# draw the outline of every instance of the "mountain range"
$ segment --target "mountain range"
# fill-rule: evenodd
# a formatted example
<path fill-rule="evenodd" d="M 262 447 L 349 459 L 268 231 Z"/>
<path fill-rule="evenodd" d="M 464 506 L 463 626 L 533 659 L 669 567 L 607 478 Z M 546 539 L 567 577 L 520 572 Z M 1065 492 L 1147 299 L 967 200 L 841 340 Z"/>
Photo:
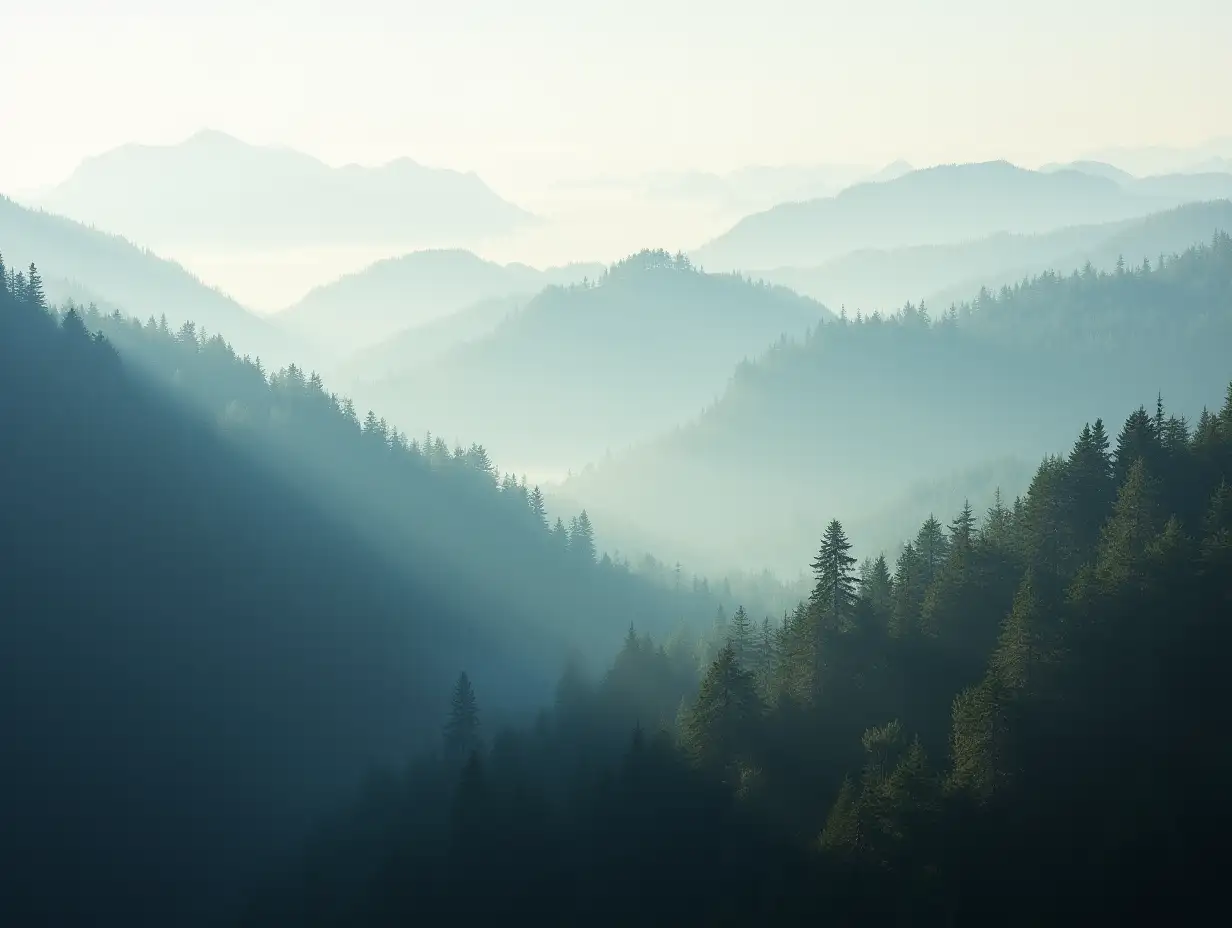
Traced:
<path fill-rule="evenodd" d="M 983 285 L 994 289 L 1047 270 L 1073 271 L 1089 262 L 1099 269 L 1112 270 L 1119 257 L 1134 263 L 1179 251 L 1208 238 L 1217 230 L 1232 230 L 1232 201 L 1219 200 L 1193 203 L 1143 217 L 1093 225 L 1076 226 L 1033 235 L 998 233 L 974 241 L 887 249 L 866 249 L 845 254 L 816 267 L 784 267 L 753 272 L 755 276 L 785 286 L 835 307 L 845 306 L 849 312 L 895 311 L 909 301 L 922 302 L 938 310 L 974 295 Z"/>
<path fill-rule="evenodd" d="M 1046 172 L 1027 170 L 1002 161 L 975 164 L 947 165 L 911 172 L 890 181 L 857 184 L 832 197 L 780 205 L 742 219 L 732 229 L 695 251 L 693 258 L 710 269 L 750 269 L 783 266 L 816 266 L 851 251 L 966 242 L 998 233 L 1038 234 L 1069 226 L 1104 223 L 1136 217 L 1198 199 L 1232 196 L 1232 175 L 1191 175 L 1144 178 L 1126 182 L 1101 174 L 1071 168 Z"/>
<path fill-rule="evenodd" d="M 674 425 L 714 399 L 739 360 L 758 354 L 783 335 L 800 336 L 830 314 L 822 305 L 787 290 L 733 276 L 702 274 L 683 257 L 647 251 L 613 265 L 592 284 L 547 288 L 488 333 L 457 346 L 426 365 L 355 388 L 357 397 L 416 435 L 426 430 L 468 443 L 480 438 L 493 453 L 521 472 L 577 466 Z"/>
<path fill-rule="evenodd" d="M 85 160 L 66 180 L 41 195 L 37 205 L 157 247 L 214 246 L 237 248 L 334 244 L 442 242 L 461 244 L 507 233 L 534 217 L 498 196 L 476 174 L 426 167 L 405 157 L 374 168 L 352 164 L 336 168 L 291 149 L 255 146 L 218 131 L 206 130 L 176 145 L 126 145 Z"/>

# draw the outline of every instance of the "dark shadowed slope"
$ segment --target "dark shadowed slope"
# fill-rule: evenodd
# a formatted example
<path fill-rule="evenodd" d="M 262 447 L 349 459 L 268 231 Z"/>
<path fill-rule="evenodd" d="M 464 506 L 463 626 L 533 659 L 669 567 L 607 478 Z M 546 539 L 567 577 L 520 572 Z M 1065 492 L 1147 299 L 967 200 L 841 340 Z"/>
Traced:
<path fill-rule="evenodd" d="M 602 273 L 602 265 L 577 264 L 543 271 L 521 264 L 499 265 L 462 249 L 420 251 L 378 262 L 365 269 L 313 290 L 297 303 L 276 316 L 280 324 L 338 355 L 374 345 L 408 328 L 448 316 L 479 301 L 514 296 L 525 298 L 552 284 L 568 285 Z"/>
<path fill-rule="evenodd" d="M 884 248 L 960 242 L 1000 232 L 1040 233 L 1068 226 L 1108 222 L 1142 215 L 1192 200 L 1227 195 L 1216 190 L 1198 196 L 1196 189 L 1130 189 L 1109 178 L 1071 170 L 1046 173 L 1026 170 L 1003 161 L 978 164 L 948 165 L 916 171 L 888 182 L 858 184 L 831 198 L 784 204 L 741 220 L 733 229 L 698 250 L 694 257 L 706 267 L 714 269 L 790 266 L 815 266 L 841 254 L 863 248 Z"/>
<path fill-rule="evenodd" d="M 1224 200 L 1189 204 L 1140 218 L 1063 229 L 1035 235 L 999 233 L 970 242 L 856 251 L 812 268 L 780 268 L 757 272 L 753 275 L 789 287 L 833 307 L 846 306 L 849 313 L 893 310 L 909 301 L 925 300 L 928 306 L 947 306 L 978 291 L 981 286 L 996 288 L 1051 269 L 1066 273 L 1090 263 L 1100 270 L 1112 270 L 1119 256 L 1133 263 L 1184 250 L 1194 243 L 1208 241 L 1215 231 L 1232 229 L 1232 203 Z"/>
<path fill-rule="evenodd" d="M 26 276 L 0 274 L 0 435 L 0 722 L 7 750 L 0 771 L 0 924 L 210 924 L 249 870 L 376 762 L 390 763 L 436 737 L 450 677 L 466 667 L 507 717 L 542 703 L 568 653 L 589 661 L 616 648 L 631 618 L 660 636 L 681 625 L 709 622 L 719 605 L 733 607 L 720 591 L 671 592 L 595 551 L 592 525 L 584 512 L 553 532 L 534 489 L 497 476 L 482 447 L 451 451 L 439 442 L 413 446 L 371 414 L 361 423 L 351 406 L 293 367 L 270 378 L 219 339 L 92 313 L 68 313 L 62 328 Z"/>
<path fill-rule="evenodd" d="M 507 232 L 532 217 L 499 197 L 474 174 L 425 167 L 405 158 L 377 167 L 348 166 L 335 168 L 293 150 L 254 146 L 216 131 L 204 131 L 175 146 L 126 145 L 84 161 L 71 176 L 40 199 L 45 207 L 150 243 L 181 246 L 218 245 L 241 247 L 410 242 L 429 237 L 458 243 Z"/>
<path fill-rule="evenodd" d="M 168 323 L 177 329 L 186 320 L 228 339 L 239 352 L 261 357 L 267 363 L 282 364 L 303 356 L 302 343 L 249 311 L 228 296 L 207 286 L 178 264 L 162 258 L 118 236 L 107 234 L 58 216 L 26 208 L 0 196 L 0 247 L 10 267 L 23 267 L 34 261 L 51 270 L 44 282 L 49 300 L 58 301 L 70 298 L 84 304 L 92 301 L 122 307 L 126 313 L 142 319 L 166 315 Z"/>
<path fill-rule="evenodd" d="M 390 567 L 372 548 L 196 422 L 134 383 L 109 345 L 91 338 L 75 315 L 61 330 L 51 318 L 0 293 L 0 429 L 0 719 L 5 745 L 0 774 L 0 922 L 10 925 L 213 925 L 253 867 L 297 837 L 322 807 L 354 787 L 371 760 L 398 760 L 435 730 L 439 689 L 464 658 L 494 666 L 497 648 L 484 655 L 475 634 L 441 598 Z"/>
<path fill-rule="evenodd" d="M 393 377 L 369 387 L 362 395 L 399 425 L 415 433 L 427 429 L 452 437 L 481 436 L 494 454 L 521 470 L 576 467 L 682 420 L 716 397 L 739 360 L 759 353 L 782 335 L 800 335 L 828 314 L 821 305 L 781 288 L 752 283 L 735 276 L 701 274 L 684 260 L 660 252 L 644 252 L 613 266 L 595 285 L 547 289 L 492 332 L 403 377 Z"/>
<path fill-rule="evenodd" d="M 600 518 L 609 510 L 666 538 L 669 534 L 732 560 L 760 556 L 777 569 L 790 562 L 791 551 L 805 549 L 818 521 L 835 512 L 861 529 L 881 503 L 917 482 L 938 479 L 973 461 L 1014 458 L 1032 461 L 1082 424 L 1070 398 L 1081 394 L 1104 408 L 1127 412 L 1145 380 L 1175 408 L 1192 417 L 1228 377 L 1228 347 L 1232 342 L 1232 240 L 1222 233 L 1210 243 L 1152 268 L 1059 277 L 1053 273 L 958 308 L 957 317 L 932 322 L 911 307 L 895 317 L 829 322 L 804 341 L 779 346 L 756 363 L 741 366 L 723 398 L 693 424 L 570 481 L 564 489 Z M 891 544 L 863 533 L 871 545 Z"/>

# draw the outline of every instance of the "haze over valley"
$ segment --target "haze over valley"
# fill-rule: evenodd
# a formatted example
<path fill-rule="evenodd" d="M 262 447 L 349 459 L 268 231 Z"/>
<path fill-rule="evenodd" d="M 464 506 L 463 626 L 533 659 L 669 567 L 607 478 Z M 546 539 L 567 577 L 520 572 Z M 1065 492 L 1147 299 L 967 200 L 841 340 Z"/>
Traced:
<path fill-rule="evenodd" d="M 1232 704 L 1225 662 L 1232 634 L 1232 109 L 1232 16 L 1213 0 L 1179 0 L 1163 12 L 1136 2 L 1040 0 L 1026 15 L 957 0 L 842 10 L 790 0 L 748 5 L 629 1 L 620 10 L 562 4 L 217 3 L 198 9 L 56 1 L 0 15 L 0 343 L 0 925 L 37 926 L 592 925 L 1064 925 L 1138 918 L 1162 924 L 1220 903 L 1232 756 L 1218 737 Z"/>

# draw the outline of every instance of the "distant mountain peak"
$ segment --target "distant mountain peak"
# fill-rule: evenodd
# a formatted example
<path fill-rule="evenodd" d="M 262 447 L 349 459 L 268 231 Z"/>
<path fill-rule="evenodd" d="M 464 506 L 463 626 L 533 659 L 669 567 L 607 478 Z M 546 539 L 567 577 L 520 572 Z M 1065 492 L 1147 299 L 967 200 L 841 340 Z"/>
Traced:
<path fill-rule="evenodd" d="M 211 146 L 235 146 L 254 147 L 238 138 L 220 130 L 206 127 L 199 130 L 180 144 L 185 147 L 192 146 L 200 147 Z"/>

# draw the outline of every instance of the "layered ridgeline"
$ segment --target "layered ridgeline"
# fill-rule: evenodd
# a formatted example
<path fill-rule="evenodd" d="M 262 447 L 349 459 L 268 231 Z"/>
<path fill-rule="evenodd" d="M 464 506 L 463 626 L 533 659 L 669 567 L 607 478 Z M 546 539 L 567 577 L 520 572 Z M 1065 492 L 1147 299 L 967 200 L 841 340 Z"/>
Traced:
<path fill-rule="evenodd" d="M 523 470 L 543 472 L 575 468 L 679 422 L 713 400 L 739 361 L 759 353 L 783 335 L 801 335 L 829 314 L 818 304 L 784 289 L 750 282 L 737 276 L 701 274 L 685 257 L 647 251 L 615 264 L 591 284 L 547 289 L 492 331 L 403 376 L 391 375 L 358 391 L 367 404 L 387 411 L 390 419 L 415 432 L 428 429 L 467 440 L 479 435 L 496 456 Z"/>
<path fill-rule="evenodd" d="M 552 924 L 779 925 L 825 924 L 1022 925 L 1168 920 L 1189 906 L 1218 906 L 1226 894 L 1223 862 L 1232 754 L 1216 733 L 1232 707 L 1227 661 L 1232 631 L 1232 394 L 1219 413 L 1202 415 L 1193 428 L 1164 411 L 1138 410 L 1118 430 L 1093 419 L 1064 454 L 1045 460 L 1019 502 L 923 523 L 896 559 L 855 562 L 845 528 L 835 519 L 820 530 L 811 595 L 784 621 L 757 626 L 743 610 L 731 619 L 724 646 L 671 723 L 656 724 L 686 683 L 654 644 L 631 633 L 607 675 L 595 683 L 566 672 L 553 708 L 530 732 L 483 729 L 485 694 L 460 678 L 436 755 L 385 776 L 312 844 L 307 859 L 257 898 L 249 925 L 411 924 L 443 911 L 462 924 L 497 918 Z M 1081 419 L 1094 411 L 1072 394 Z"/>
<path fill-rule="evenodd" d="M 662 552 L 685 551 L 714 560 L 785 568 L 826 513 L 840 513 L 860 538 L 879 547 L 891 545 L 904 528 L 874 536 L 870 521 L 891 500 L 918 482 L 942 479 L 974 462 L 1032 461 L 1080 423 L 1072 398 L 1079 395 L 1110 409 L 1127 411 L 1146 382 L 1191 418 L 1228 375 L 1227 345 L 1232 344 L 1232 239 L 1222 232 L 1209 243 L 1159 263 L 1101 273 L 1091 269 L 1068 276 L 1049 274 L 955 307 L 935 321 L 913 305 L 896 314 L 827 322 L 805 339 L 778 345 L 755 363 L 742 364 L 722 398 L 689 425 L 568 481 L 560 492 L 586 506 L 600 524 L 608 512 L 656 534 Z M 954 486 L 951 497 L 934 498 L 932 506 L 953 510 L 966 494 Z M 1002 484 L 1008 494 L 1022 487 Z"/>
<path fill-rule="evenodd" d="M 445 355 L 458 346 L 482 337 L 496 329 L 498 325 L 529 302 L 531 295 L 515 293 L 510 295 L 482 299 L 441 317 L 406 328 L 371 346 L 357 350 L 334 364 L 334 371 L 339 379 L 348 384 L 369 383 L 406 374 Z"/>
<path fill-rule="evenodd" d="M 910 302 L 924 301 L 928 306 L 947 306 L 968 297 L 984 286 L 994 289 L 1052 269 L 1067 274 L 1090 263 L 1098 270 L 1112 270 L 1120 258 L 1134 263 L 1183 250 L 1196 242 L 1209 240 L 1215 232 L 1232 230 L 1232 201 L 1220 200 L 1186 205 L 1144 217 L 1094 225 L 1072 227 L 1030 236 L 1003 232 L 973 241 L 888 249 L 869 249 L 848 253 L 816 267 L 782 267 L 753 272 L 757 277 L 789 287 L 833 307 L 845 306 L 849 313 L 891 310 Z"/>
<path fill-rule="evenodd" d="M 27 209 L 0 195 L 0 247 L 11 267 L 23 268 L 34 262 L 53 270 L 43 277 L 47 299 L 57 303 L 71 299 L 83 304 L 93 302 L 103 307 L 122 307 L 126 313 L 142 319 L 166 316 L 168 324 L 176 328 L 188 320 L 211 333 L 224 333 L 237 350 L 278 366 L 296 359 L 306 363 L 307 345 L 251 312 L 226 295 L 206 285 L 175 262 L 164 259 L 121 238 L 42 211 Z"/>
<path fill-rule="evenodd" d="M 1002 161 L 977 164 L 947 165 L 915 171 L 889 181 L 858 184 L 832 197 L 784 204 L 743 219 L 730 230 L 694 253 L 695 259 L 711 270 L 818 266 L 847 252 L 971 241 L 1000 232 L 1025 234 L 1042 233 L 1070 226 L 1111 222 L 1141 216 L 1188 202 L 1232 197 L 1232 175 L 1213 174 L 1125 181 L 1076 170 L 1042 172 L 1027 170 Z"/>
<path fill-rule="evenodd" d="M 251 145 L 218 131 L 203 131 L 179 144 L 167 146 L 125 145 L 84 161 L 70 177 L 40 198 L 40 206 L 161 246 L 284 247 L 315 245 L 409 243 L 428 240 L 458 244 L 505 233 L 530 220 L 529 214 L 498 196 L 475 174 L 425 167 L 405 158 L 375 167 L 352 165 L 335 168 L 294 150 Z"/>
<path fill-rule="evenodd" d="M 358 349 L 377 345 L 394 336 L 404 341 L 416 341 L 413 328 L 445 319 L 480 302 L 511 299 L 526 300 L 549 285 L 571 285 L 602 274 L 602 264 L 578 264 L 542 270 L 519 264 L 502 265 L 483 259 L 468 251 L 439 249 L 421 251 L 377 262 L 369 267 L 313 290 L 301 300 L 276 316 L 279 324 L 319 345 L 338 359 Z"/>
<path fill-rule="evenodd" d="M 449 450 L 436 440 L 412 445 L 372 415 L 361 422 L 350 406 L 294 367 L 270 378 L 254 363 L 238 359 L 220 338 L 87 312 L 48 313 L 38 272 L 0 273 L 0 427 L 6 437 L 0 469 L 0 721 L 7 749 L 0 770 L 1 923 L 10 924 L 215 924 L 247 873 L 303 830 L 324 805 L 355 787 L 369 763 L 396 761 L 435 734 L 451 678 L 464 666 L 510 717 L 543 701 L 568 654 L 585 662 L 614 652 L 631 619 L 658 635 L 711 624 L 720 606 L 731 612 L 740 587 L 694 581 L 671 585 L 597 553 L 586 514 L 549 526 L 539 494 L 509 478 L 499 483 L 482 447 Z"/>

